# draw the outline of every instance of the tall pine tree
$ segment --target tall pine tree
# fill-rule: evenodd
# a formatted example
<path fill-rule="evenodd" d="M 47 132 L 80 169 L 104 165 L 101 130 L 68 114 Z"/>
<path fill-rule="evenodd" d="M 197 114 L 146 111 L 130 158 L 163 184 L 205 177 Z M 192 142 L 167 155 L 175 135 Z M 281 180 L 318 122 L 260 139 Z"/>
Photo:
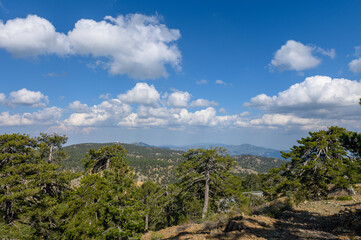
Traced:
<path fill-rule="evenodd" d="M 230 176 L 230 172 L 235 165 L 234 160 L 227 154 L 225 154 L 225 150 L 221 148 L 213 148 L 209 149 L 189 149 L 183 156 L 187 159 L 177 167 L 178 176 L 180 179 L 180 183 L 185 192 L 193 193 L 191 197 L 195 196 L 200 199 L 203 199 L 203 206 L 201 215 L 203 220 L 206 216 L 209 208 L 210 198 L 215 200 L 217 196 L 217 192 L 222 192 L 226 183 L 227 183 Z"/>
<path fill-rule="evenodd" d="M 80 186 L 72 193 L 66 204 L 63 204 L 63 214 L 62 218 L 65 220 L 64 231 L 64 239 L 129 239 L 140 238 L 141 234 L 144 230 L 144 212 L 141 208 L 140 202 L 137 197 L 137 189 L 134 183 L 135 176 L 132 170 L 125 161 L 125 151 L 122 146 L 116 144 L 111 146 L 101 147 L 98 151 L 90 150 L 84 161 L 87 173 L 81 180 Z"/>
<path fill-rule="evenodd" d="M 309 136 L 298 141 L 299 145 L 293 147 L 289 153 L 282 153 L 283 157 L 291 161 L 272 173 L 278 173 L 283 180 L 278 182 L 274 187 L 267 191 L 275 196 L 279 193 L 286 195 L 293 195 L 296 199 L 301 200 L 305 198 L 311 198 L 318 199 L 327 196 L 330 184 L 332 184 L 338 187 L 347 188 L 352 192 L 352 184 L 357 178 L 358 161 L 349 156 L 349 153 L 342 144 L 340 139 L 348 131 L 343 128 L 335 127 L 331 127 L 326 130 L 321 130 L 317 132 L 310 132 Z"/>
<path fill-rule="evenodd" d="M 69 189 L 69 185 L 72 174 L 61 170 L 59 165 L 52 164 L 45 161 L 40 157 L 37 140 L 26 135 L 16 134 L 5 134 L 0 136 L 0 230 L 0 239 L 42 239 L 57 238 L 60 224 L 55 217 L 54 213 L 57 205 L 61 200 L 66 189 Z"/>

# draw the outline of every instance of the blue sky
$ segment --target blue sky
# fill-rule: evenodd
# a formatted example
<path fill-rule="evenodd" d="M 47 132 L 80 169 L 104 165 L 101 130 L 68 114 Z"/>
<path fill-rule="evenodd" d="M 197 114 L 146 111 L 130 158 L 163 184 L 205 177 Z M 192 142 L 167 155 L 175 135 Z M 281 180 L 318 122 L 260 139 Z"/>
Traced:
<path fill-rule="evenodd" d="M 361 1 L 154 1 L 40 1 L 0 0 L 0 64 L 1 68 L 0 111 L 0 129 L 1 133 L 20 132 L 36 136 L 41 132 L 65 134 L 69 137 L 69 143 L 118 141 L 123 142 L 141 141 L 156 145 L 173 144 L 177 145 L 203 142 L 237 144 L 247 143 L 286 150 L 309 131 L 314 131 L 336 125 L 355 131 L 361 130 L 359 98 L 361 98 L 361 26 Z"/>

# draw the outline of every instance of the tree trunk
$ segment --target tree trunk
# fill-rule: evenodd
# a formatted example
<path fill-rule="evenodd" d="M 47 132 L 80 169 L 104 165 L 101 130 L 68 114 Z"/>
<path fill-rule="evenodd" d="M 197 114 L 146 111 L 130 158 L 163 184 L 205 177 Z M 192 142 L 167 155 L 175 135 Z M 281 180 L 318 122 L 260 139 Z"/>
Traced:
<path fill-rule="evenodd" d="M 51 143 L 51 145 L 49 151 L 49 156 L 48 161 L 49 163 L 52 162 L 53 154 L 54 143 Z"/>
<path fill-rule="evenodd" d="M 149 226 L 149 214 L 146 214 L 145 219 L 145 232 L 148 232 Z"/>
<path fill-rule="evenodd" d="M 208 208 L 209 198 L 209 186 L 210 176 L 208 171 L 206 174 L 205 190 L 204 193 L 204 204 L 202 212 L 202 218 L 203 220 L 206 216 Z"/>
<path fill-rule="evenodd" d="M 110 166 L 110 161 L 109 157 L 106 161 L 106 165 L 105 169 L 108 170 L 109 170 Z"/>

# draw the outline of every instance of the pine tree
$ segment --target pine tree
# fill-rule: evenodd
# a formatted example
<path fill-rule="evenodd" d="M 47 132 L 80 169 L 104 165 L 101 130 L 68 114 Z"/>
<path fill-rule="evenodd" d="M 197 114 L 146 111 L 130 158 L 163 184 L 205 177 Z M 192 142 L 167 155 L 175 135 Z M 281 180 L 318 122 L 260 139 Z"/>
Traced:
<path fill-rule="evenodd" d="M 203 199 L 202 216 L 203 220 L 206 216 L 208 211 L 210 196 L 214 200 L 217 195 L 216 192 L 219 192 L 228 180 L 231 171 L 235 164 L 234 160 L 229 157 L 229 155 L 225 154 L 225 150 L 221 148 L 212 148 L 207 150 L 201 149 L 189 149 L 183 156 L 187 159 L 176 168 L 180 179 L 180 183 L 185 192 L 191 192 L 201 199 Z"/>
<path fill-rule="evenodd" d="M 351 158 L 346 150 L 342 145 L 340 140 L 342 135 L 348 132 L 345 129 L 337 127 L 331 127 L 326 130 L 321 130 L 317 132 L 309 132 L 310 136 L 302 139 L 298 141 L 299 145 L 293 147 L 289 153 L 283 153 L 283 158 L 292 160 L 280 168 L 277 172 L 283 180 L 273 188 L 273 195 L 280 193 L 287 195 L 292 195 L 300 200 L 306 198 L 314 198 L 318 199 L 327 196 L 329 185 L 333 184 L 338 187 L 347 188 L 352 192 L 352 186 L 357 176 L 357 168 L 358 164 L 355 159 Z"/>
<path fill-rule="evenodd" d="M 51 164 L 41 159 L 39 154 L 37 140 L 26 135 L 16 134 L 5 134 L 0 136 L 0 213 L 1 217 L 0 224 L 0 238 L 35 239 L 43 238 L 46 239 L 56 236 L 59 228 L 59 224 L 55 218 L 54 212 L 59 201 L 63 198 L 65 190 L 69 188 L 69 184 L 72 174 L 61 171 L 59 165 Z"/>
<path fill-rule="evenodd" d="M 73 192 L 68 200 L 68 204 L 63 204 L 63 210 L 62 218 L 65 219 L 64 232 L 64 239 L 130 239 L 139 238 L 144 229 L 144 213 L 141 208 L 137 194 L 137 189 L 134 183 L 134 174 L 132 170 L 125 161 L 125 151 L 122 146 L 116 144 L 111 146 L 101 147 L 98 151 L 90 150 L 88 155 L 83 161 L 86 167 L 88 174 L 81 179 L 80 186 Z"/>
<path fill-rule="evenodd" d="M 62 145 L 66 143 L 68 138 L 65 135 L 61 136 L 55 133 L 51 135 L 49 135 L 44 133 L 40 133 L 40 137 L 37 138 L 40 157 L 43 159 L 47 159 L 48 162 L 55 162 L 57 163 L 68 158 L 69 157 L 67 153 L 66 152 L 62 150 Z"/>
<path fill-rule="evenodd" d="M 145 227 L 144 231 L 147 232 L 149 229 L 149 222 L 152 222 L 152 217 L 150 213 L 155 208 L 156 204 L 157 197 L 156 194 L 159 187 L 156 183 L 149 181 L 147 181 L 141 185 L 140 192 L 140 199 L 142 204 L 142 208 L 145 212 Z"/>

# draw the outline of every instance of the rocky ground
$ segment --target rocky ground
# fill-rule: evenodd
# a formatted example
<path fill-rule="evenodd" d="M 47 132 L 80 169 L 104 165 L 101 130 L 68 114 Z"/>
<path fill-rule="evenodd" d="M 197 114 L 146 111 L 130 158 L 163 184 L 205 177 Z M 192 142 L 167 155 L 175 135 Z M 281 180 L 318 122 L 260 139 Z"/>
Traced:
<path fill-rule="evenodd" d="M 226 221 L 210 221 L 199 224 L 188 224 L 180 226 L 176 226 L 161 230 L 157 232 L 150 232 L 144 235 L 142 240 L 170 239 L 196 239 L 200 240 L 207 239 L 227 239 L 231 240 L 244 239 L 316 239 L 361 239 L 361 195 L 357 194 L 352 200 L 332 200 L 306 201 L 288 210 L 283 211 L 275 216 L 269 213 L 264 215 L 260 214 L 249 216 L 246 215 L 235 217 Z"/>

